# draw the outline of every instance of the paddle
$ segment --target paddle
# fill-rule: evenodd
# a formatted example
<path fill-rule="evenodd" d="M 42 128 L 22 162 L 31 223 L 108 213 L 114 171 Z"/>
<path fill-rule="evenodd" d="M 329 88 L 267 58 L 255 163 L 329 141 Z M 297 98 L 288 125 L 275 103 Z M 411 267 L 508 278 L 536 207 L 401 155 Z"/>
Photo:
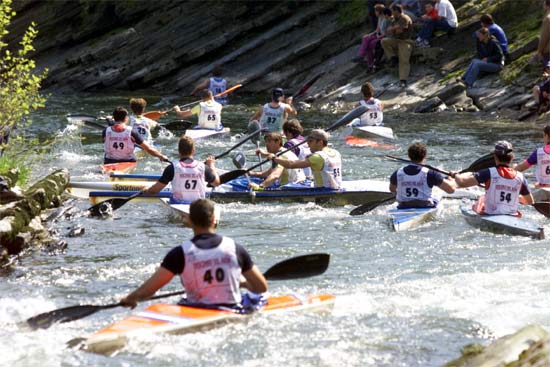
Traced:
<path fill-rule="evenodd" d="M 101 216 L 109 212 L 109 210 L 116 210 L 124 205 L 131 200 L 142 194 L 142 192 L 140 191 L 126 198 L 114 198 L 106 200 L 94 205 L 87 209 L 90 216 L 94 217 Z"/>
<path fill-rule="evenodd" d="M 325 74 L 325 72 L 321 72 L 317 74 L 313 77 L 313 78 L 306 82 L 296 93 L 292 95 L 293 99 L 295 99 L 299 98 L 304 95 L 315 82 Z"/>
<path fill-rule="evenodd" d="M 245 167 L 246 163 L 246 159 L 245 155 L 241 152 L 237 152 L 232 159 L 233 163 L 237 168 L 242 169 Z M 255 202 L 256 193 L 251 186 L 251 182 L 250 178 L 248 174 L 244 174 L 247 180 L 249 188 L 249 195 L 250 193 L 252 203 L 256 203 Z"/>
<path fill-rule="evenodd" d="M 66 117 L 71 124 L 75 124 L 81 122 L 88 126 L 99 129 L 105 129 L 109 124 L 108 118 L 102 117 L 97 117 L 92 115 L 86 114 L 67 114 Z M 97 122 L 101 121 L 104 123 Z"/>
<path fill-rule="evenodd" d="M 261 126 L 259 122 L 255 120 L 253 121 L 251 121 L 248 126 L 248 131 L 252 130 L 250 129 L 257 130 L 261 129 Z M 256 136 L 253 141 L 255 144 L 257 149 L 259 149 L 260 143 L 260 135 Z M 258 160 L 261 164 L 261 157 L 260 153 L 257 154 Z M 260 164 L 260 166 L 260 171 L 262 168 Z"/>
<path fill-rule="evenodd" d="M 535 209 L 546 217 L 550 217 L 550 202 L 535 202 L 533 205 Z"/>
<path fill-rule="evenodd" d="M 240 146 L 249 140 L 253 139 L 259 136 L 263 129 L 259 128 L 258 129 L 248 135 L 242 139 L 241 140 L 226 151 L 216 156 L 215 155 L 215 159 L 219 159 L 227 155 L 232 151 Z"/>
<path fill-rule="evenodd" d="M 323 274 L 328 267 L 330 259 L 330 255 L 326 253 L 318 253 L 314 254 L 302 255 L 287 259 L 275 264 L 264 273 L 264 277 L 268 280 L 285 280 L 305 278 Z M 101 310 L 122 306 L 120 302 L 116 303 L 103 305 L 80 305 L 67 307 L 58 309 L 37 315 L 26 320 L 26 322 L 33 330 L 40 329 L 47 329 L 55 323 L 62 323 L 77 320 L 93 314 Z M 148 300 L 152 300 L 165 298 L 177 295 L 183 295 L 186 291 L 178 291 L 150 297 Z"/>
<path fill-rule="evenodd" d="M 223 92 L 217 94 L 212 97 L 214 98 L 218 98 L 223 96 L 243 86 L 241 85 L 243 84 L 236 84 L 236 85 L 232 87 L 227 89 Z M 181 109 L 200 103 L 202 100 L 203 99 L 196 101 L 183 105 L 179 106 L 180 108 Z"/>
<path fill-rule="evenodd" d="M 364 113 L 368 110 L 366 106 L 359 106 L 354 109 L 335 122 L 324 131 L 330 132 L 348 123 Z M 238 170 L 230 171 L 221 175 L 220 180 L 221 184 L 225 183 L 251 171 L 265 163 L 269 162 L 271 160 L 267 159 L 251 167 L 246 170 L 242 169 Z M 275 156 L 279 156 L 289 151 L 293 150 L 297 147 L 308 142 L 305 140 L 299 143 L 288 149 L 278 152 Z"/>
<path fill-rule="evenodd" d="M 350 211 L 349 215 L 354 216 L 361 215 L 371 211 L 377 207 L 384 204 L 389 203 L 393 203 L 396 197 L 392 196 L 381 200 L 372 201 L 361 205 L 357 207 Z"/>

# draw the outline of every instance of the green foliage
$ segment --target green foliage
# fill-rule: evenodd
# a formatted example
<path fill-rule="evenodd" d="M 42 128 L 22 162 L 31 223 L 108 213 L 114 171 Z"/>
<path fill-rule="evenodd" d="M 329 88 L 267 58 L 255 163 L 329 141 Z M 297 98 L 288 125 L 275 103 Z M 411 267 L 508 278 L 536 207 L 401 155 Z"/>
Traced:
<path fill-rule="evenodd" d="M 3 152 L 3 160 L 2 165 L 16 165 L 23 170 L 30 165 L 28 152 L 34 150 L 35 141 L 23 138 L 25 129 L 33 122 L 25 118 L 33 111 L 44 106 L 46 100 L 39 92 L 42 82 L 46 75 L 47 70 L 39 74 L 35 73 L 36 63 L 28 56 L 34 51 L 33 42 L 38 32 L 33 23 L 29 26 L 19 43 L 17 48 L 8 49 L 8 45 L 4 38 L 9 33 L 7 29 L 15 13 L 11 8 L 11 0 L 0 0 L 0 137 L 11 134 L 9 142 L 0 141 L 0 148 Z M 17 137 L 12 133 L 17 127 Z"/>
<path fill-rule="evenodd" d="M 338 22 L 343 25 L 354 24 L 360 23 L 366 19 L 368 14 L 367 3 L 362 0 L 352 0 L 341 3 L 343 4 L 338 8 Z"/>

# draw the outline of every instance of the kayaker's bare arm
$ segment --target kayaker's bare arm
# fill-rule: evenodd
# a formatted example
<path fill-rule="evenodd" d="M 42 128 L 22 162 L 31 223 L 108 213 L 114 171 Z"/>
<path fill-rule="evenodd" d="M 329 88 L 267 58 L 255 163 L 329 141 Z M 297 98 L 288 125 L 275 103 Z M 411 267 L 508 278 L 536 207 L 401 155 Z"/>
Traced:
<path fill-rule="evenodd" d="M 246 288 L 250 291 L 254 293 L 263 293 L 267 291 L 267 282 L 263 275 L 255 264 L 251 269 L 247 271 L 242 273 L 242 274 L 246 281 L 241 283 L 241 286 Z"/>
<path fill-rule="evenodd" d="M 390 192 L 395 193 L 397 192 L 397 186 L 391 183 L 390 182 L 389 187 Z"/>
<path fill-rule="evenodd" d="M 276 157 L 274 154 L 270 154 L 267 158 L 286 168 L 294 169 L 295 168 L 304 168 L 311 167 L 311 163 L 308 159 L 298 160 L 289 160 Z"/>
<path fill-rule="evenodd" d="M 182 118 L 186 118 L 192 116 L 193 114 L 190 109 L 182 110 L 178 107 L 180 106 L 174 106 L 174 110 L 177 115 Z"/>
<path fill-rule="evenodd" d="M 526 205 L 530 205 L 534 204 L 535 201 L 534 198 L 531 193 L 527 195 L 524 195 L 520 196 L 520 203 Z"/>
<path fill-rule="evenodd" d="M 141 147 L 144 150 L 149 154 L 158 158 L 162 161 L 169 161 L 167 157 L 163 154 L 154 148 L 150 146 L 146 141 L 142 142 Z"/>
<path fill-rule="evenodd" d="M 444 191 L 449 194 L 451 194 L 455 192 L 456 186 L 455 182 L 451 179 L 446 178 L 441 184 L 439 187 Z M 477 181 L 476 179 L 476 183 L 477 185 Z M 391 192 L 391 187 L 390 190 Z"/>
<path fill-rule="evenodd" d="M 523 162 L 515 166 L 514 169 L 517 171 L 522 172 L 529 168 L 531 166 L 526 162 L 528 161 L 523 161 Z"/>
<path fill-rule="evenodd" d="M 205 89 L 209 88 L 210 84 L 210 79 L 207 79 L 197 85 L 190 94 L 194 95 L 199 91 L 203 89 Z"/>
<path fill-rule="evenodd" d="M 263 111 L 263 106 L 260 106 L 260 107 L 256 112 L 248 121 L 259 120 L 262 115 Z"/>
<path fill-rule="evenodd" d="M 157 182 L 148 188 L 143 190 L 142 193 L 145 194 L 153 195 L 158 193 L 163 190 L 166 186 L 167 185 L 158 181 Z"/>
<path fill-rule="evenodd" d="M 153 275 L 147 280 L 137 289 L 125 297 L 120 300 L 121 305 L 125 307 L 129 307 L 133 308 L 137 306 L 138 302 L 149 298 L 155 294 L 155 292 L 172 280 L 174 274 L 165 268 L 159 267 Z"/>
<path fill-rule="evenodd" d="M 456 183 L 458 187 L 468 187 L 475 186 L 479 184 L 477 180 L 474 176 L 473 173 L 469 172 L 470 173 L 458 174 L 454 174 L 454 178 Z"/>
<path fill-rule="evenodd" d="M 215 187 L 220 185 L 221 183 L 217 170 L 215 166 L 215 157 L 213 156 L 208 156 L 205 162 L 205 165 L 210 168 L 215 176 L 215 178 L 211 183 L 210 181 L 210 186 Z"/>
<path fill-rule="evenodd" d="M 285 102 L 287 104 L 289 108 L 286 109 L 286 112 L 289 114 L 293 115 L 297 115 L 297 111 L 293 105 L 293 97 L 288 97 Z"/>

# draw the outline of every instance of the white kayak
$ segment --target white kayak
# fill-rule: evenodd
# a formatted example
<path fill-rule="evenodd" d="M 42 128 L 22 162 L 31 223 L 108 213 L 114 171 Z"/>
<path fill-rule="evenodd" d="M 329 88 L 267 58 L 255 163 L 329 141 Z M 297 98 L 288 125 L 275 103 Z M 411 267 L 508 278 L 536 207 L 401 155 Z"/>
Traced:
<path fill-rule="evenodd" d="M 230 128 L 224 128 L 219 130 L 213 129 L 194 128 L 192 129 L 186 129 L 185 135 L 190 137 L 194 140 L 209 139 L 216 139 L 225 137 L 230 134 Z"/>
<path fill-rule="evenodd" d="M 387 213 L 393 230 L 397 232 L 415 228 L 424 223 L 434 218 L 439 211 L 441 204 L 436 207 L 428 208 L 407 208 L 399 209 L 397 208 L 389 209 Z"/>
<path fill-rule="evenodd" d="M 391 128 L 383 126 L 352 126 L 353 130 L 352 135 L 360 137 L 369 138 L 381 138 L 390 140 L 394 140 L 395 137 Z"/>
<path fill-rule="evenodd" d="M 103 182 L 69 182 L 66 189 L 69 194 L 77 198 L 88 199 L 90 192 L 99 191 L 133 192 L 147 188 L 154 184 L 154 182 L 135 180 L 137 181 Z M 163 191 L 171 192 L 171 184 L 168 184 Z"/>
<path fill-rule="evenodd" d="M 503 233 L 507 234 L 531 237 L 535 239 L 544 239 L 544 229 L 534 222 L 525 218 L 508 215 L 482 215 L 475 212 L 471 207 L 464 206 L 460 208 L 465 219 L 469 224 L 481 229 L 481 230 L 496 233 Z"/>
<path fill-rule="evenodd" d="M 188 220 L 189 210 L 190 204 L 183 203 L 179 203 L 175 204 L 170 202 L 170 198 L 159 198 L 163 203 L 170 208 L 173 216 L 179 221 L 183 221 L 184 224 L 188 226 L 187 218 Z M 216 225 L 216 227 L 219 223 L 221 215 L 220 205 L 216 205 L 214 208 L 214 214 Z"/>

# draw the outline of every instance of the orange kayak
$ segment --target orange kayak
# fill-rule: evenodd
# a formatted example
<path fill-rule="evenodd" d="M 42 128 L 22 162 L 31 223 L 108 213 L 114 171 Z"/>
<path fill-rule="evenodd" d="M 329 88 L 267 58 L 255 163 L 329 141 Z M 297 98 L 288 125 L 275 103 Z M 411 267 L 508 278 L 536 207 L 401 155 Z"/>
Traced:
<path fill-rule="evenodd" d="M 130 172 L 134 170 L 137 164 L 137 162 L 120 162 L 118 163 L 104 164 L 100 165 L 100 171 L 104 174 L 110 174 L 115 172 L 118 173 L 126 173 Z"/>
<path fill-rule="evenodd" d="M 145 309 L 112 324 L 93 334 L 83 341 L 83 348 L 90 352 L 108 355 L 112 354 L 125 345 L 130 338 L 155 333 L 185 333 L 214 327 L 221 324 L 243 320 L 250 316 L 236 313 L 226 310 L 219 310 L 160 303 L 150 306 Z M 267 298 L 267 304 L 258 312 L 262 314 L 270 314 L 301 311 L 307 310 L 312 311 L 330 311 L 334 305 L 335 295 L 321 294 L 302 297 L 291 295 L 276 296 Z"/>
<path fill-rule="evenodd" d="M 355 147 L 369 147 L 385 149 L 389 150 L 394 148 L 394 145 L 384 144 L 375 141 L 363 138 L 352 136 L 346 136 L 345 139 L 347 145 Z"/>

